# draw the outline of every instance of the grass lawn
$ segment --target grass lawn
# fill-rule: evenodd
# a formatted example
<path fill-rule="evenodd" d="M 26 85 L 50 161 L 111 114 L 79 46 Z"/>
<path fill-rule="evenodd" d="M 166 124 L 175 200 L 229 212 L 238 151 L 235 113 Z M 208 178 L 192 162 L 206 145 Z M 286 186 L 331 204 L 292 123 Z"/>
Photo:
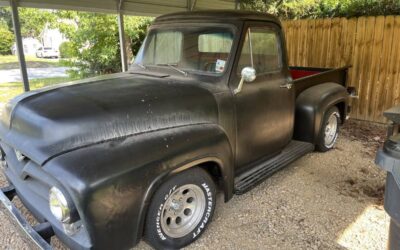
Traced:
<path fill-rule="evenodd" d="M 1 83 L 0 86 L 0 106 L 17 95 L 23 93 L 23 84 L 20 82 L 15 82 L 11 83 Z M 55 84 L 60 83 L 71 81 L 76 79 L 71 78 L 67 77 L 57 77 L 55 78 L 50 78 L 38 79 L 30 80 L 30 86 L 31 90 L 32 90 Z"/>
<path fill-rule="evenodd" d="M 63 66 L 60 63 L 59 59 L 35 58 L 37 57 L 34 56 L 25 56 L 26 61 L 28 69 L 29 68 L 39 68 L 56 67 Z M 18 56 L 14 55 L 0 55 L 0 70 L 14 69 L 19 68 Z"/>

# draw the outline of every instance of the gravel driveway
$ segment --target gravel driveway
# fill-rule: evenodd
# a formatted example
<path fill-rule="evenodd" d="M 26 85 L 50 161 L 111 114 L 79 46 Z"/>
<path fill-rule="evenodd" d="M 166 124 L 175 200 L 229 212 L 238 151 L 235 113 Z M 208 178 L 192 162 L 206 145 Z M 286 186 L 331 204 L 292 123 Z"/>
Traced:
<path fill-rule="evenodd" d="M 327 153 L 312 153 L 302 158 L 276 174 L 251 191 L 241 196 L 236 196 L 228 203 L 223 203 L 222 194 L 219 195 L 217 207 L 213 221 L 201 238 L 186 249 L 361 249 L 385 249 L 386 245 L 389 219 L 382 208 L 385 173 L 381 172 L 373 163 L 374 153 L 377 145 L 383 138 L 357 128 L 356 132 L 364 132 L 364 138 L 360 139 L 350 135 L 356 130 L 348 127 L 341 136 L 335 149 Z M 27 249 L 25 242 L 0 212 L 0 249 Z M 151 249 L 142 241 L 136 248 L 140 249 Z M 59 242 L 54 240 L 53 244 L 57 250 L 63 248 Z M 4 186 L 4 177 L 0 175 L 0 186 Z"/>

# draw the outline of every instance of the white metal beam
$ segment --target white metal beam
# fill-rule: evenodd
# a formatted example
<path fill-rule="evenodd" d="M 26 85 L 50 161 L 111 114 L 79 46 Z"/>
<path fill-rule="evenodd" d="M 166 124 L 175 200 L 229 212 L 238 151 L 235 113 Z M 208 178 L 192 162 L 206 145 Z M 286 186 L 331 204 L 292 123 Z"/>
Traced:
<path fill-rule="evenodd" d="M 17 0 L 10 0 L 10 2 L 12 13 L 12 20 L 15 37 L 16 45 L 16 52 L 18 56 L 20 67 L 20 69 L 25 91 L 29 91 L 30 90 L 29 81 L 28 77 L 27 72 L 25 57 L 23 47 L 23 42 L 21 34 L 20 26 L 18 9 Z"/>
<path fill-rule="evenodd" d="M 118 7 L 118 15 L 117 13 L 118 19 L 119 38 L 120 46 L 121 64 L 122 68 L 122 72 L 124 72 L 128 70 L 128 66 L 127 55 L 125 39 L 124 19 L 123 13 L 121 12 L 123 5 L 124 0 L 119 0 Z"/>
<path fill-rule="evenodd" d="M 116 0 L 18 0 L 19 7 L 45 8 L 46 9 L 57 9 L 72 10 L 94 12 L 118 14 L 118 8 L 116 8 Z M 156 16 L 169 13 L 188 10 L 188 5 L 187 0 L 125 0 L 121 9 L 124 15 L 152 16 Z M 190 0 L 191 3 L 196 2 L 195 8 L 192 10 L 201 9 L 234 9 L 236 0 Z M 9 0 L 0 0 L 0 6 L 10 6 Z"/>

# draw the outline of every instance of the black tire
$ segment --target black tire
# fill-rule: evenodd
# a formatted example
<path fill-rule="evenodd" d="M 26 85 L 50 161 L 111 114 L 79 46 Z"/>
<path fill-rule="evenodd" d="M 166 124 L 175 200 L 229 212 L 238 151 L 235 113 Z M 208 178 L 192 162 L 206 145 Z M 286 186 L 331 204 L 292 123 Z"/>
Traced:
<path fill-rule="evenodd" d="M 321 128 L 319 134 L 316 146 L 316 149 L 321 152 L 325 152 L 333 148 L 336 142 L 339 132 L 339 127 L 341 123 L 341 120 L 339 111 L 337 107 L 333 106 L 334 107 L 329 108 L 327 112 L 325 112 Z M 326 134 L 326 130 L 329 123 L 329 120 L 331 116 L 335 117 L 336 119 L 337 124 L 334 137 L 332 142 L 327 144 L 325 140 Z"/>
<path fill-rule="evenodd" d="M 160 186 L 153 196 L 151 201 L 146 219 L 144 238 L 150 245 L 156 249 L 179 249 L 197 240 L 204 231 L 209 222 L 210 222 L 213 215 L 216 203 L 216 189 L 213 181 L 209 174 L 204 170 L 200 168 L 193 168 L 178 174 L 170 178 Z M 205 201 L 203 213 L 198 213 L 197 218 L 201 218 L 197 224 L 190 232 L 181 237 L 172 237 L 168 236 L 162 226 L 169 227 L 161 222 L 166 213 L 167 208 L 170 204 L 166 204 L 174 194 L 179 194 L 182 190 L 181 186 L 194 185 L 198 187 L 197 191 L 204 194 Z M 185 190 L 181 193 L 183 194 Z"/>

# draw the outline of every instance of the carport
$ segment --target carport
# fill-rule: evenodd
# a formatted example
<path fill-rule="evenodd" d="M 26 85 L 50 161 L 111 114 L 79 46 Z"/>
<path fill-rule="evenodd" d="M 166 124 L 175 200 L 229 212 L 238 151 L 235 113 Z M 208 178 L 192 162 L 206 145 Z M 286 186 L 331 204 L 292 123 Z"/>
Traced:
<path fill-rule="evenodd" d="M 40 8 L 46 9 L 67 10 L 94 12 L 103 13 L 116 14 L 118 18 L 119 36 L 121 55 L 121 59 L 122 71 L 126 71 L 128 66 L 125 42 L 124 21 L 124 15 L 151 16 L 156 16 L 173 12 L 212 9 L 236 9 L 239 7 L 238 0 L 171 0 L 167 1 L 159 0 L 67 0 L 0 0 L 0 6 L 7 6 L 11 7 L 14 32 L 15 36 L 18 58 L 25 91 L 29 91 L 30 89 L 25 58 L 24 54 L 18 10 L 19 7 Z"/>

